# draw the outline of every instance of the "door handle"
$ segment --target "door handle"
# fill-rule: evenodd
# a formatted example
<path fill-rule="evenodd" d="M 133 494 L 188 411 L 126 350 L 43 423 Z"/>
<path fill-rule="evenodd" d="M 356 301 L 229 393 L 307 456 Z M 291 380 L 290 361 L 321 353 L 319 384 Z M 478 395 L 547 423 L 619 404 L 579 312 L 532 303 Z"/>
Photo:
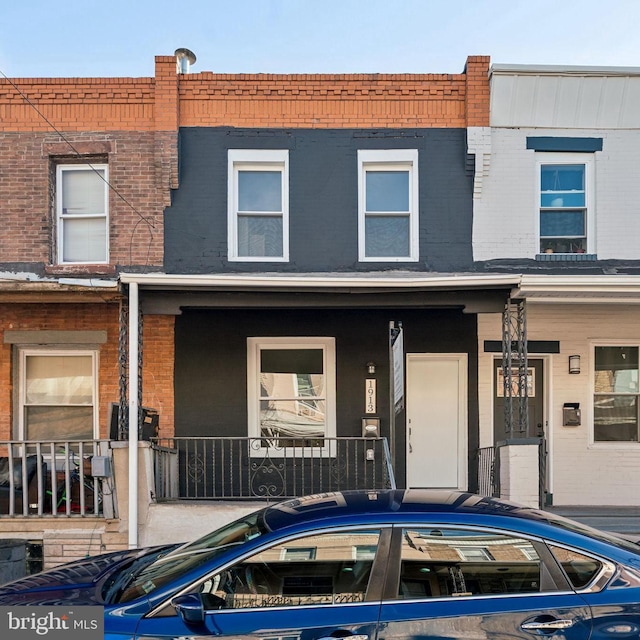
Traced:
<path fill-rule="evenodd" d="M 559 630 L 563 630 L 572 627 L 574 623 L 574 620 L 566 619 L 552 619 L 554 620 L 523 622 L 521 628 L 526 631 L 535 631 L 551 633 Z"/>

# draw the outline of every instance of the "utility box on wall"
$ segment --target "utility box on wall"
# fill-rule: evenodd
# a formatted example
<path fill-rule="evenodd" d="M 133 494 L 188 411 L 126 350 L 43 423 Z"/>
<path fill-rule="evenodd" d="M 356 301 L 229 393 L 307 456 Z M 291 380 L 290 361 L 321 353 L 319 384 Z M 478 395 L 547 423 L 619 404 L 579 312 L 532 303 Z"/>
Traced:
<path fill-rule="evenodd" d="M 581 411 L 579 407 L 579 403 L 565 403 L 563 406 L 563 426 L 568 426 L 572 427 L 581 425 Z"/>

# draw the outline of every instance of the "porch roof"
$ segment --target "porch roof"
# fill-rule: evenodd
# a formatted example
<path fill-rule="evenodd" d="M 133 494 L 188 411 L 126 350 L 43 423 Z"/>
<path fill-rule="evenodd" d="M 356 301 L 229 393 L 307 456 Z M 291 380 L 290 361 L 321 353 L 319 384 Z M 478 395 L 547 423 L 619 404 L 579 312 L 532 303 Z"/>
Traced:
<path fill-rule="evenodd" d="M 519 274 L 430 273 L 396 270 L 381 272 L 308 273 L 294 274 L 277 272 L 218 274 L 198 274 L 194 275 L 157 273 L 120 273 L 121 283 L 137 283 L 141 288 L 150 289 L 174 290 L 178 289 L 189 290 L 204 288 L 234 290 L 249 288 L 254 289 L 277 289 L 314 290 L 330 288 L 395 289 L 462 289 L 511 288 L 519 283 L 520 278 Z"/>
<path fill-rule="evenodd" d="M 617 274 L 608 275 L 574 275 L 570 276 L 554 275 L 522 275 L 519 279 L 519 284 L 511 297 L 525 299 L 529 302 L 576 304 L 604 303 L 609 304 L 640 304 L 640 276 Z"/>
<path fill-rule="evenodd" d="M 482 275 L 465 273 L 447 274 L 430 274 L 402 271 L 358 273 L 308 273 L 302 274 L 268 273 L 200 275 L 144 274 L 121 273 L 121 283 L 134 284 L 149 295 L 140 297 L 144 313 L 165 314 L 180 314 L 182 308 L 236 307 L 251 308 L 269 306 L 276 308 L 371 308 L 392 307 L 415 308 L 460 308 L 465 313 L 500 313 L 519 279 L 517 275 Z"/>

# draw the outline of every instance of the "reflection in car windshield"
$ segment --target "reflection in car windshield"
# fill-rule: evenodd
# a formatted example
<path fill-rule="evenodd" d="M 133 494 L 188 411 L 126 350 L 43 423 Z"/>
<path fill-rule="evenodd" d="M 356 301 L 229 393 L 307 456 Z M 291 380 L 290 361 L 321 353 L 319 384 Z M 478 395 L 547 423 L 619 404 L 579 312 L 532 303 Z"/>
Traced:
<path fill-rule="evenodd" d="M 152 592 L 180 576 L 207 563 L 216 556 L 230 547 L 243 543 L 261 535 L 267 530 L 263 520 L 263 511 L 259 511 L 234 522 L 215 531 L 193 542 L 180 547 L 141 570 L 137 575 L 133 575 L 129 583 L 123 591 L 119 601 L 127 602 L 138 597 Z"/>

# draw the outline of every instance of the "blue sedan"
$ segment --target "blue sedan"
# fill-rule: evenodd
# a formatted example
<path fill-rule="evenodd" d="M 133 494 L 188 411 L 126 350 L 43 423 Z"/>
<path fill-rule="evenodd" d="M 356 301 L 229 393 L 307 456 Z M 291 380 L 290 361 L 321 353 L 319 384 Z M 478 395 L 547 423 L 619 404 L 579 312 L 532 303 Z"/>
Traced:
<path fill-rule="evenodd" d="M 278 503 L 244 517 L 196 541 L 185 545 L 114 553 L 73 563 L 0 587 L 0 605 L 104 605 L 105 639 L 162 638 L 196 639 L 208 636 L 249 640 L 404 640 L 415 639 L 514 640 L 518 638 L 549 637 L 571 640 L 640 639 L 640 546 L 541 511 L 463 492 L 420 490 L 325 493 Z"/>

